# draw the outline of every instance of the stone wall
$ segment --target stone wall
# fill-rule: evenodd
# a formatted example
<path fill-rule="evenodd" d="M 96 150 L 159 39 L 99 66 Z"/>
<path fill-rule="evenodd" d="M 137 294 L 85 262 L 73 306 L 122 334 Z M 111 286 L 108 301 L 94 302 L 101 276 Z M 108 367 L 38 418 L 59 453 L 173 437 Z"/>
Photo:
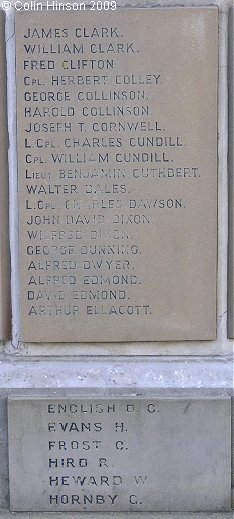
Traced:
<path fill-rule="evenodd" d="M 211 3 L 219 8 L 219 89 L 218 112 L 219 135 L 218 148 L 218 218 L 217 339 L 213 341 L 197 341 L 142 343 L 42 344 L 24 344 L 20 340 L 18 255 L 18 220 L 17 175 L 16 118 L 16 99 L 14 21 L 14 14 L 12 9 L 6 13 L 6 34 L 8 90 L 9 162 L 11 274 L 12 309 L 12 339 L 0 345 L 0 480 L 0 507 L 7 512 L 9 508 L 7 427 L 7 413 L 6 400 L 8 395 L 44 395 L 67 394 L 75 388 L 83 393 L 90 390 L 106 394 L 114 388 L 132 395 L 147 389 L 151 391 L 173 391 L 176 395 L 182 391 L 193 391 L 200 395 L 214 391 L 224 394 L 232 395 L 233 378 L 233 340 L 227 338 L 227 251 L 228 229 L 228 164 L 227 159 L 228 141 L 227 69 L 228 47 L 228 11 L 232 4 L 231 0 L 215 0 Z M 211 4 L 204 0 L 176 2 L 172 0 L 155 2 L 151 1 L 142 2 L 129 0 L 127 4 L 123 1 L 119 1 L 118 5 L 144 8 L 174 6 L 206 6 Z"/>

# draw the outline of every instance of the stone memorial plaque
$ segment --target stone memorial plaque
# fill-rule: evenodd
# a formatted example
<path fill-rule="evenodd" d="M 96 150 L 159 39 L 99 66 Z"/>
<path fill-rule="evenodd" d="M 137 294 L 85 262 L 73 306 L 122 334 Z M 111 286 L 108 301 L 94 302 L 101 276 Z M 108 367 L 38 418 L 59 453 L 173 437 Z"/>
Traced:
<path fill-rule="evenodd" d="M 16 511 L 200 511 L 224 510 L 230 508 L 230 397 L 212 398 L 187 398 L 171 397 L 159 398 L 151 397 L 80 398 L 8 398 L 9 434 L 10 491 L 11 510 Z"/>
<path fill-rule="evenodd" d="M 10 319 L 11 315 L 10 302 L 10 279 L 9 256 L 9 238 L 8 215 L 9 202 L 8 197 L 8 162 L 7 158 L 8 146 L 7 115 L 6 106 L 7 102 L 6 87 L 6 66 L 5 43 L 5 17 L 4 12 L 0 10 L 0 93 L 0 147 L 1 151 L 0 160 L 0 340 L 4 340 L 10 338 Z"/>
<path fill-rule="evenodd" d="M 20 267 L 22 340 L 36 342 L 92 342 L 198 340 L 214 339 L 216 335 L 216 252 L 217 82 L 217 8 L 130 9 L 120 8 L 115 11 L 92 11 L 87 7 L 78 14 L 73 12 L 16 12 L 18 162 L 20 238 Z"/>
<path fill-rule="evenodd" d="M 234 72 L 233 67 L 234 54 L 233 50 L 234 40 L 233 42 L 234 19 L 234 8 L 229 9 L 229 265 L 228 288 L 228 338 L 234 338 L 234 157 L 233 138 L 234 140 L 233 123 L 234 110 L 233 99 L 233 91 L 234 85 L 233 76 Z"/>

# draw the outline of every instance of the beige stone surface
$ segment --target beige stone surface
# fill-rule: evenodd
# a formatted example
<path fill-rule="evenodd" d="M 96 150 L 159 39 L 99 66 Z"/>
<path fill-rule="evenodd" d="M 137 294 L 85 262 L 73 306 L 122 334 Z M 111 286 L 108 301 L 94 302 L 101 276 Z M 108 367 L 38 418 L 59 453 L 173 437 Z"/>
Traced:
<path fill-rule="evenodd" d="M 0 340 L 10 339 L 10 320 L 11 316 L 10 301 L 10 280 L 9 257 L 9 240 L 8 217 L 8 163 L 7 158 L 8 142 L 6 103 L 7 103 L 6 90 L 6 68 L 5 45 L 5 19 L 4 12 L 0 10 L 0 93 L 0 146 L 1 150 L 0 161 Z"/>
<path fill-rule="evenodd" d="M 189 398 L 182 395 L 161 398 L 157 396 L 129 396 L 119 397 L 73 397 L 69 398 L 9 397 L 8 405 L 10 507 L 12 511 L 77 511 L 81 512 L 102 511 L 144 512 L 149 511 L 229 511 L 231 506 L 231 470 L 230 465 L 231 447 L 230 398 L 226 396 L 215 398 Z"/>
<path fill-rule="evenodd" d="M 21 315 L 22 340 L 34 342 L 89 342 L 205 340 L 214 339 L 216 332 L 216 260 L 217 222 L 216 218 L 217 94 L 217 8 L 178 8 L 141 10 L 122 9 L 114 13 L 79 12 L 78 23 L 72 13 L 16 13 L 18 151 L 19 158 Z"/>

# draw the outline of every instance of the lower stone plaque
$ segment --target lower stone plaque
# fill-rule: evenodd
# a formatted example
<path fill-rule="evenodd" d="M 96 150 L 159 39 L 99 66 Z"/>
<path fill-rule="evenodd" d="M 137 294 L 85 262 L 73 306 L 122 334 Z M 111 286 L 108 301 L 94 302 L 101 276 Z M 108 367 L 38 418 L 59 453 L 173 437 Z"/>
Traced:
<path fill-rule="evenodd" d="M 230 402 L 228 397 L 210 398 L 172 397 L 114 397 L 101 398 L 30 398 L 8 398 L 9 434 L 10 490 L 11 511 L 195 511 L 224 510 L 230 508 Z"/>

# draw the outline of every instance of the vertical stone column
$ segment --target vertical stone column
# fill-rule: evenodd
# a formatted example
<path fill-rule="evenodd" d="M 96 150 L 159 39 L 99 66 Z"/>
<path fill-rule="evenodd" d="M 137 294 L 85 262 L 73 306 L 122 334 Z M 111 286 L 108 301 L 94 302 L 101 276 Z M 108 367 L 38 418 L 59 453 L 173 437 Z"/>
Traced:
<path fill-rule="evenodd" d="M 10 276 L 9 243 L 8 210 L 8 158 L 7 154 L 8 144 L 7 119 L 7 114 L 6 69 L 5 44 L 5 19 L 4 12 L 0 10 L 0 151 L 1 149 L 0 158 L 0 340 L 4 340 L 9 339 L 10 335 Z"/>
<path fill-rule="evenodd" d="M 233 79 L 233 61 L 234 57 L 233 48 L 233 43 L 234 9 L 232 6 L 229 10 L 229 76 L 228 80 L 229 102 L 229 178 L 229 263 L 228 286 L 228 338 L 234 338 L 234 172 L 233 149 L 233 93 L 234 84 Z"/>

